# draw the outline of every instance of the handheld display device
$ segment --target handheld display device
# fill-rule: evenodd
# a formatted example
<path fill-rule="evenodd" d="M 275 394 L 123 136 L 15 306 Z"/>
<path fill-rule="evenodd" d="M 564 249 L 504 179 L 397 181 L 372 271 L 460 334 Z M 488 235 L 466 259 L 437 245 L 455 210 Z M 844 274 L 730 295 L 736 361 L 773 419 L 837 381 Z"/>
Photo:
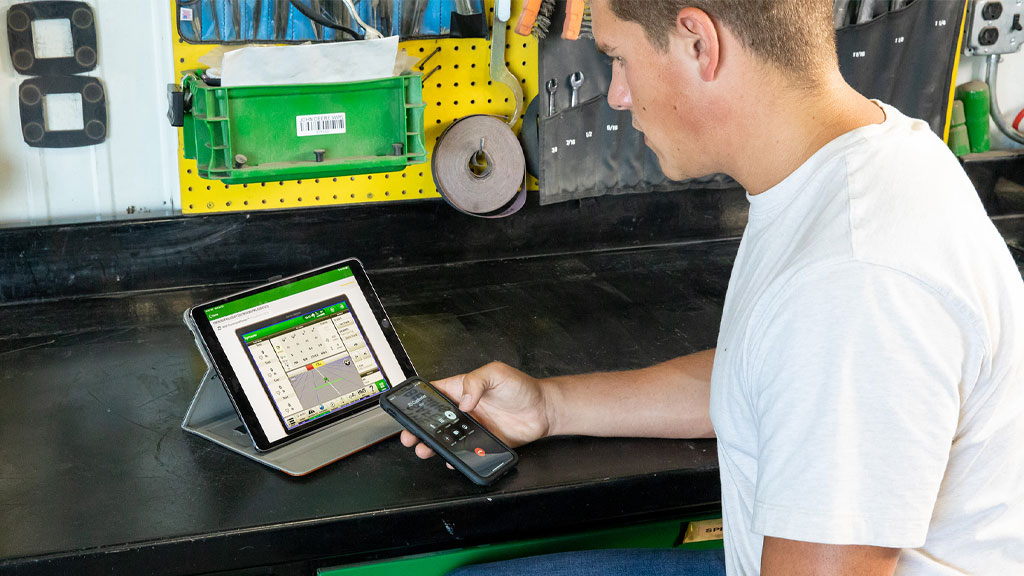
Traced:
<path fill-rule="evenodd" d="M 270 450 L 350 415 L 377 408 L 377 397 L 415 372 L 360 263 L 353 258 L 194 307 L 184 316 L 209 364 L 217 371 L 237 412 L 246 427 L 257 450 Z"/>
<path fill-rule="evenodd" d="M 382 408 L 450 464 L 478 485 L 490 485 L 514 467 L 518 460 L 517 454 L 477 421 L 460 410 L 448 397 L 425 381 L 417 377 L 412 377 L 380 397 L 380 404 Z"/>

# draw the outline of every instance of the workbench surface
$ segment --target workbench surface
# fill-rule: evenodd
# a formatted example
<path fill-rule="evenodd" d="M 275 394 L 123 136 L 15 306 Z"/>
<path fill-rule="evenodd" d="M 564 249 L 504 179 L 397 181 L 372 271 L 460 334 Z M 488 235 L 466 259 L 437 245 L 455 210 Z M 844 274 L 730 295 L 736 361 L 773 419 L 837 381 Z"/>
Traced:
<path fill-rule="evenodd" d="M 418 372 L 431 380 L 499 359 L 537 376 L 636 368 L 713 346 L 737 240 L 724 233 L 741 227 L 746 204 L 741 192 L 613 199 L 554 208 L 495 224 L 463 217 L 438 204 L 269 215 L 239 215 L 0 231 L 0 573 L 23 574 L 153 572 L 183 574 L 272 566 L 277 574 L 308 574 L 318 567 L 671 518 L 716 510 L 720 499 L 715 441 L 560 437 L 521 447 L 518 470 L 491 488 L 476 487 L 437 461 L 422 462 L 392 438 L 303 478 L 288 477 L 181 430 L 179 425 L 206 367 L 180 317 L 188 306 L 253 285 L 265 269 L 289 274 L 352 255 L 361 256 Z M 1024 270 L 1024 217 L 995 219 Z M 696 241 L 685 235 L 717 233 L 720 239 Z M 266 249 L 271 240 L 288 249 L 274 254 Z"/>
<path fill-rule="evenodd" d="M 3 311 L 8 335 L 1 350 L 0 401 L 0 571 L 19 573 L 121 572 L 125 567 L 176 574 L 276 565 L 312 567 L 674 517 L 715 509 L 720 498 L 715 442 L 638 439 L 552 438 L 521 448 L 518 470 L 492 488 L 476 487 L 438 461 L 422 462 L 392 438 L 303 478 L 291 478 L 185 432 L 178 427 L 206 367 L 181 320 L 182 310 L 238 286 L 91 296 L 6 307 Z M 498 359 L 538 376 L 639 367 L 713 346 L 736 240 L 648 248 L 373 271 L 369 274 L 418 371 L 427 378 L 443 377 Z"/>

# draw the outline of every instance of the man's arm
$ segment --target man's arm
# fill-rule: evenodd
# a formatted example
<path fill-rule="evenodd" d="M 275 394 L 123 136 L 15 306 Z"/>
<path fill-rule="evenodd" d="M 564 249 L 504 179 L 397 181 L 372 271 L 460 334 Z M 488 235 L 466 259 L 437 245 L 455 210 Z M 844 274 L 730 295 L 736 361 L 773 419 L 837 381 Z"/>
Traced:
<path fill-rule="evenodd" d="M 856 545 L 833 545 L 812 543 L 765 536 L 762 550 L 761 569 L 761 576 L 893 576 L 901 549 Z"/>
<path fill-rule="evenodd" d="M 512 446 L 522 445 L 547 436 L 569 434 L 600 436 L 618 436 L 684 438 L 714 437 L 714 431 L 709 418 L 710 381 L 715 352 L 713 349 L 671 360 L 648 368 L 632 371 L 536 379 L 505 364 L 494 362 L 473 371 L 434 382 L 436 386 L 459 404 L 460 409 L 470 414 Z M 408 431 L 403 431 L 400 440 L 422 458 L 433 457 L 433 451 Z"/>
<path fill-rule="evenodd" d="M 541 386 L 549 406 L 550 435 L 577 434 L 594 436 L 615 437 L 706 438 L 715 436 L 709 414 L 710 382 L 715 349 L 680 357 L 640 370 L 559 377 L 541 380 Z"/>

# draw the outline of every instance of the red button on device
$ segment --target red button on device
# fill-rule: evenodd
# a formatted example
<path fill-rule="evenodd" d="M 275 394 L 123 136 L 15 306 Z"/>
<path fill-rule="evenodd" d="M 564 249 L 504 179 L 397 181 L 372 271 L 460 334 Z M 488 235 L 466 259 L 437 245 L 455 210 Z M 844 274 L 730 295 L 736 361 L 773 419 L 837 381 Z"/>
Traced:
<path fill-rule="evenodd" d="M 486 453 L 483 449 L 478 447 L 479 448 L 475 448 L 475 452 L 477 455 L 482 457 L 486 455 Z"/>

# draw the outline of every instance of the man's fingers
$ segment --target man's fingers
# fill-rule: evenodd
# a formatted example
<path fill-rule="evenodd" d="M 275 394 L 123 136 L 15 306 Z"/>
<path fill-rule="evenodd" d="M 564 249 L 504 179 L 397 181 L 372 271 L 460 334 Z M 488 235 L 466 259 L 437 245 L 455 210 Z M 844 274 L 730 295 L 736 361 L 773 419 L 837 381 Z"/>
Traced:
<path fill-rule="evenodd" d="M 478 370 L 474 372 L 455 376 L 433 382 L 434 386 L 438 388 L 454 401 L 463 412 L 471 412 L 479 402 L 484 387 L 482 379 L 477 374 Z"/>
<path fill-rule="evenodd" d="M 485 371 L 488 367 L 486 366 L 465 375 L 462 381 L 461 391 L 461 395 L 453 397 L 461 410 L 468 413 L 475 410 L 489 384 L 488 374 Z"/>
<path fill-rule="evenodd" d="M 401 443 L 406 447 L 410 448 L 416 445 L 419 441 L 417 437 L 413 434 L 407 430 L 402 430 L 400 437 Z"/>
<path fill-rule="evenodd" d="M 415 446 L 414 451 L 417 456 L 422 459 L 429 459 L 435 455 L 434 451 L 424 444 L 420 443 Z"/>
<path fill-rule="evenodd" d="M 462 374 L 431 382 L 433 385 L 451 398 L 458 402 L 463 393 L 463 381 L 467 374 Z"/>

